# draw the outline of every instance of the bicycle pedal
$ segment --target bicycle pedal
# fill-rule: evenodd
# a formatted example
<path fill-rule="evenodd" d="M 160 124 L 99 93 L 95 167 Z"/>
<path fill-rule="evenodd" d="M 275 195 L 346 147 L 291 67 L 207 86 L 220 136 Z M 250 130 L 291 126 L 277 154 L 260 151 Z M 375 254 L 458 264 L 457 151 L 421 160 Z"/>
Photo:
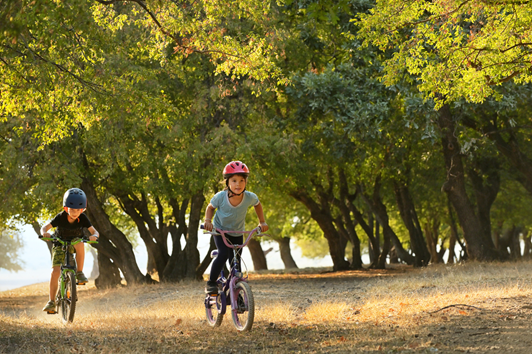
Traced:
<path fill-rule="evenodd" d="M 81 283 L 75 283 L 78 285 L 84 285 L 88 282 L 81 282 L 83 283 L 79 282 Z"/>
<path fill-rule="evenodd" d="M 52 314 L 50 315 L 57 314 L 57 312 L 55 311 L 47 311 L 47 314 Z"/>

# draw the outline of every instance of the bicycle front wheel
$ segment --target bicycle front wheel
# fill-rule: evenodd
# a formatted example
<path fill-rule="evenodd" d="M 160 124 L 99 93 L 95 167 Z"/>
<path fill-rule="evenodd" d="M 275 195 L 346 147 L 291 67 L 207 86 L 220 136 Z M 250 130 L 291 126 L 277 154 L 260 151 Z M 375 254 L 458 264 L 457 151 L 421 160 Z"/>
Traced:
<path fill-rule="evenodd" d="M 61 302 L 60 309 L 63 323 L 69 323 L 73 321 L 76 307 L 77 296 L 77 292 L 75 274 L 69 271 L 64 278 L 65 286 L 64 290 L 64 294 L 62 294 L 60 302 Z"/>
<path fill-rule="evenodd" d="M 254 318 L 254 313 L 255 307 L 253 294 L 252 294 L 250 285 L 243 281 L 236 284 L 234 291 L 231 295 L 232 299 L 237 299 L 237 304 L 236 308 L 231 308 L 232 318 L 235 326 L 238 331 L 247 331 L 251 330 L 253 324 Z"/>
<path fill-rule="evenodd" d="M 221 297 L 225 294 L 218 294 L 218 296 L 212 296 L 209 294 L 207 294 L 205 300 L 205 305 L 206 315 L 208 323 L 211 327 L 218 327 L 221 325 L 225 311 L 225 299 Z"/>

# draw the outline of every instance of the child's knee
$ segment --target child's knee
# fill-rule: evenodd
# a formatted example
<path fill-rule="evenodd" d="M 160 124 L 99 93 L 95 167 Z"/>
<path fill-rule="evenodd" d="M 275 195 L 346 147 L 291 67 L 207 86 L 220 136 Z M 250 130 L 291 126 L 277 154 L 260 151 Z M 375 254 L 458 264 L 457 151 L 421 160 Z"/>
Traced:
<path fill-rule="evenodd" d="M 85 252 L 84 244 L 83 243 L 79 243 L 74 246 L 76 254 L 84 254 Z"/>

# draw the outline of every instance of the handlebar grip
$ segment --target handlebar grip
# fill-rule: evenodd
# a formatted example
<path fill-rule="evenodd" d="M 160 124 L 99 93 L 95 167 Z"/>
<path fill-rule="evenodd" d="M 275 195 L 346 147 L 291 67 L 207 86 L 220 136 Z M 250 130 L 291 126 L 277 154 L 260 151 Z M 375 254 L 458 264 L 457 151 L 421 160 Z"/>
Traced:
<path fill-rule="evenodd" d="M 205 229 L 203 224 L 201 224 L 200 227 L 200 229 Z"/>
<path fill-rule="evenodd" d="M 42 239 L 44 236 L 42 235 L 38 235 L 38 238 Z"/>

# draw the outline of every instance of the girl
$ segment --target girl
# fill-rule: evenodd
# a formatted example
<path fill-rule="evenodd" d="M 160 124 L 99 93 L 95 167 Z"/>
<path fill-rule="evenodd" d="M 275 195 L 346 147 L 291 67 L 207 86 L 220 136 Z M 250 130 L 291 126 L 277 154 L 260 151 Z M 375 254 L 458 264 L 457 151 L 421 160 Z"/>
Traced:
<path fill-rule="evenodd" d="M 223 176 L 226 181 L 226 189 L 216 194 L 211 200 L 206 209 L 205 216 L 204 228 L 209 231 L 216 229 L 235 231 L 245 230 L 245 219 L 247 210 L 250 206 L 254 206 L 263 233 L 268 230 L 268 226 L 265 221 L 262 206 L 256 194 L 245 190 L 247 182 L 247 178 L 250 172 L 247 166 L 240 161 L 233 161 L 226 165 L 223 171 Z M 229 260 L 231 264 L 233 260 L 228 258 L 232 255 L 232 250 L 224 244 L 221 236 L 214 236 L 214 240 L 218 251 L 218 255 L 214 260 L 211 269 L 210 276 L 205 289 L 206 293 L 215 294 L 218 292 L 216 281 L 223 268 L 225 262 Z M 243 234 L 226 234 L 227 239 L 233 244 L 243 244 Z M 212 217 L 216 209 L 218 209 L 214 217 L 214 221 L 212 221 Z"/>

